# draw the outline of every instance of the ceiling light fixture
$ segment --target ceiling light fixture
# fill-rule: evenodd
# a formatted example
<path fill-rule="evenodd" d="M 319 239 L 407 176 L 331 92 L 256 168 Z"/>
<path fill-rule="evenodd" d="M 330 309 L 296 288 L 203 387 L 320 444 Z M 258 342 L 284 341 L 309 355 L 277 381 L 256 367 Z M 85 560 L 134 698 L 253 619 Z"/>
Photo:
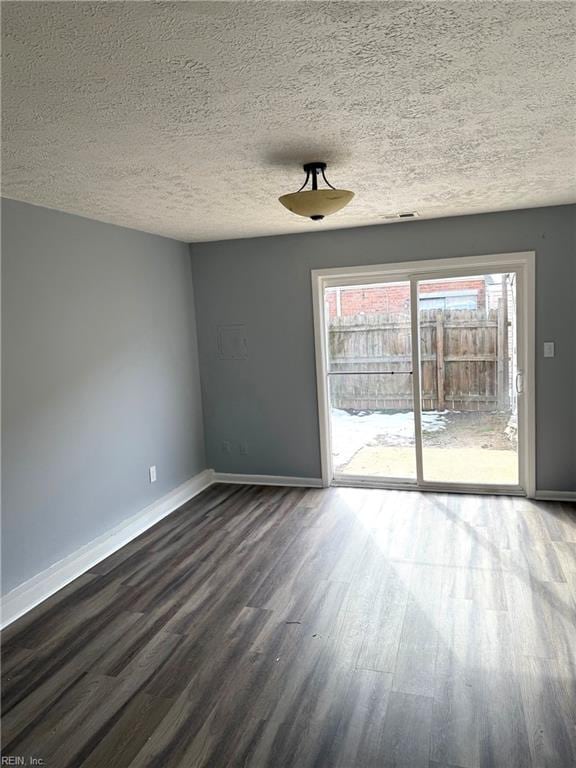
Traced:
<path fill-rule="evenodd" d="M 298 215 L 306 217 L 316 221 L 321 220 L 326 216 L 334 213 L 346 206 L 354 196 L 354 192 L 335 188 L 328 182 L 325 175 L 326 163 L 322 162 L 313 162 L 304 164 L 303 168 L 306 174 L 306 178 L 303 185 L 297 192 L 284 195 L 279 198 L 279 202 L 290 211 Z M 321 175 L 328 188 L 318 189 L 318 175 Z M 311 181 L 311 189 L 304 190 L 309 181 Z"/>

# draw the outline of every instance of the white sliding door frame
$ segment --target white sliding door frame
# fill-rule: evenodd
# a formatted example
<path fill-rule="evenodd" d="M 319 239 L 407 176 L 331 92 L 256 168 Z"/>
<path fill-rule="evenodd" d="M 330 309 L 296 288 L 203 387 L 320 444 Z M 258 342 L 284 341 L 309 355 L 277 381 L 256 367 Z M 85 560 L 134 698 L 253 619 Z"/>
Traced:
<path fill-rule="evenodd" d="M 355 267 L 311 270 L 312 287 L 320 442 L 323 485 L 339 484 L 401 489 L 426 490 L 535 496 L 535 252 L 521 252 L 502 254 L 405 262 Z M 418 319 L 418 281 L 514 271 L 517 275 L 517 331 L 518 369 L 522 376 L 522 393 L 518 400 L 519 418 L 518 448 L 519 452 L 519 486 L 426 482 L 423 475 L 421 428 L 420 365 Z M 351 476 L 335 478 L 332 461 L 330 408 L 328 378 L 328 349 L 327 338 L 328 326 L 325 311 L 324 294 L 326 288 L 392 282 L 409 281 L 411 297 L 413 380 L 417 480 L 390 480 L 379 477 Z"/>
<path fill-rule="evenodd" d="M 417 485 L 423 485 L 423 450 L 421 418 L 422 414 L 421 391 L 421 366 L 420 343 L 418 288 L 418 281 L 410 278 L 410 304 L 411 326 L 411 347 L 413 378 L 412 376 L 414 421 Z"/>

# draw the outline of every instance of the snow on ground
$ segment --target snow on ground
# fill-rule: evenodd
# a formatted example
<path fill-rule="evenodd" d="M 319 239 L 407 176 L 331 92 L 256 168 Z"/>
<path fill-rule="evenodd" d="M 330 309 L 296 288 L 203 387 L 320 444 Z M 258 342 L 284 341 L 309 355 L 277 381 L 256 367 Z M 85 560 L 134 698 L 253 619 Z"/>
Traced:
<path fill-rule="evenodd" d="M 374 411 L 359 412 L 351 414 L 344 410 L 331 409 L 332 445 L 333 455 L 336 466 L 341 466 L 349 462 L 356 452 L 365 446 L 378 444 L 384 441 L 386 445 L 406 446 L 414 444 L 414 414 L 410 412 L 402 412 L 390 413 Z M 431 411 L 422 413 L 422 428 L 424 432 L 434 432 L 446 429 L 446 412 Z"/>

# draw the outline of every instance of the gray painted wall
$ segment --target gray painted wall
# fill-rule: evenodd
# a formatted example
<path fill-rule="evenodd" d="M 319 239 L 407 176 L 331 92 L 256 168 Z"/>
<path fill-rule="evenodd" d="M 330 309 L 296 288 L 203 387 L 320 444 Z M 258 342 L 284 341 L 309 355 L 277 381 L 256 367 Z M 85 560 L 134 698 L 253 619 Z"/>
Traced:
<path fill-rule="evenodd" d="M 100 535 L 205 468 L 203 432 L 192 283 L 188 246 L 179 242 L 12 201 L 3 200 L 2 361 L 3 593 Z M 152 486 L 148 480 L 148 466 L 157 464 L 158 482 Z"/>
<path fill-rule="evenodd" d="M 543 490 L 574 490 L 576 486 L 576 268 L 574 224 L 576 205 L 321 232 L 322 225 L 310 223 L 311 234 L 193 244 L 191 248 L 197 307 L 201 371 L 208 464 L 220 471 L 317 477 L 321 476 L 316 391 L 310 270 L 318 268 L 534 250 L 537 254 L 537 486 Z M 217 325 L 246 323 L 248 334 L 248 359 L 224 361 L 217 356 Z M 542 341 L 555 340 L 557 353 L 554 359 L 542 359 Z M 222 441 L 233 441 L 232 453 L 222 451 Z M 240 455 L 238 443 L 248 442 L 248 455 Z"/>

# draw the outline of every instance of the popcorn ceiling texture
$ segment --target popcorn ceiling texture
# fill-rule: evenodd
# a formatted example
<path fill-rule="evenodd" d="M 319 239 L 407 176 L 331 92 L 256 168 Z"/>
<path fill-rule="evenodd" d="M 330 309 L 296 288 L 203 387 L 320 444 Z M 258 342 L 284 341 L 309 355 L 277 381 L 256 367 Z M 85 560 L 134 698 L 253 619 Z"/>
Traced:
<path fill-rule="evenodd" d="M 469 2 L 205 2 L 12 2 L 3 4 L 3 196 L 189 241 L 197 241 L 304 231 L 382 223 L 383 214 L 413 209 L 428 217 L 567 203 L 576 201 L 576 95 L 575 4 L 571 2 Z M 303 181 L 300 163 L 316 159 L 329 161 L 328 178 L 334 185 L 357 191 L 350 207 L 319 224 L 289 214 L 277 201 L 277 196 L 297 189 Z"/>

